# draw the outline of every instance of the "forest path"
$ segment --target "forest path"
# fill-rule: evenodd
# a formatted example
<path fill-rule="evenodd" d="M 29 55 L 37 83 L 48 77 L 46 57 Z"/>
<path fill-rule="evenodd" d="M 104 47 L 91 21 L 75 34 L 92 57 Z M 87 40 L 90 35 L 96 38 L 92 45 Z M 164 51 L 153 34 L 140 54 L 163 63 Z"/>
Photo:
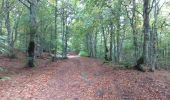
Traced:
<path fill-rule="evenodd" d="M 2 72 L 0 75 L 5 75 L 10 77 L 12 79 L 5 81 L 0 81 L 0 100 L 126 100 L 145 99 L 156 100 L 154 99 L 168 100 L 170 97 L 170 78 L 168 77 L 169 73 L 168 71 L 157 72 L 156 74 L 150 73 L 144 73 L 132 70 L 116 70 L 112 68 L 107 65 L 102 65 L 102 62 L 99 60 L 89 58 L 85 58 L 76 56 L 70 56 L 68 60 L 59 61 L 51 63 L 48 59 L 39 59 L 37 67 L 30 69 L 24 68 L 22 67 L 25 62 L 20 59 L 9 60 L 5 58 L 1 59 L 0 66 L 6 66 L 8 72 L 4 74 Z M 165 74 L 159 74 L 163 72 Z"/>

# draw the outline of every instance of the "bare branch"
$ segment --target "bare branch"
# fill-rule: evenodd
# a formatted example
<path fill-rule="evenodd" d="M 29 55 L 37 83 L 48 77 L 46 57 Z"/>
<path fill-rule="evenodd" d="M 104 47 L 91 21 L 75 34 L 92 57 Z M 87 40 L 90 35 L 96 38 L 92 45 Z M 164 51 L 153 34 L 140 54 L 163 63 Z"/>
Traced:
<path fill-rule="evenodd" d="M 161 24 L 159 28 L 163 29 L 164 26 L 169 26 L 166 22 L 170 15 L 170 12 L 167 17 L 168 18 L 165 18 L 163 22 Z"/>
<path fill-rule="evenodd" d="M 130 25 L 133 26 L 133 18 L 130 17 L 128 10 L 128 5 L 126 5 L 122 3 L 122 4 L 125 8 L 127 16 L 130 22 Z M 131 3 L 131 2 L 130 1 L 130 3 Z"/>
<path fill-rule="evenodd" d="M 29 0 L 26 1 L 31 4 L 31 1 Z"/>
<path fill-rule="evenodd" d="M 16 7 L 19 3 L 18 2 L 15 4 L 14 5 L 14 1 L 13 4 L 11 3 L 8 8 L 8 12 L 9 11 Z M 4 13 L 3 9 L 5 9 L 5 7 L 2 7 L 2 11 L 0 9 L 0 16 L 4 16 L 5 12 Z"/>
<path fill-rule="evenodd" d="M 158 8 L 157 13 L 158 15 L 160 11 L 166 2 L 165 2 Z M 159 3 L 159 2 L 158 1 L 158 3 Z"/>
<path fill-rule="evenodd" d="M 29 9 L 30 7 L 30 5 L 29 5 L 22 0 L 19 0 L 21 3 Z M 27 1 L 28 1 L 29 0 L 27 0 Z"/>
<path fill-rule="evenodd" d="M 152 0 L 152 2 L 151 7 L 148 8 L 150 8 L 148 13 L 150 13 L 152 9 L 154 6 L 154 4 L 155 0 Z"/>
<path fill-rule="evenodd" d="M 143 15 L 140 11 L 136 10 L 135 11 L 141 15 L 142 17 Z"/>

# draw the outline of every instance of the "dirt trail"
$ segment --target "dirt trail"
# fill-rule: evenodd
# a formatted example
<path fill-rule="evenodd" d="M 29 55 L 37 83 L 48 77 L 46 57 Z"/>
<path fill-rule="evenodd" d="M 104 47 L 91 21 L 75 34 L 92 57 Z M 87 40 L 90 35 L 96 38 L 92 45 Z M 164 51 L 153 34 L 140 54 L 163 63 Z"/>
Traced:
<path fill-rule="evenodd" d="M 40 62 L 36 68 L 30 69 L 26 69 L 22 67 L 23 65 L 20 60 L 9 61 L 5 59 L 1 59 L 2 63 L 0 61 L 0 66 L 5 66 L 10 71 L 3 75 L 8 75 L 12 79 L 5 81 L 0 81 L 0 100 L 134 100 L 138 99 L 143 100 L 147 99 L 152 100 L 159 99 L 164 100 L 168 100 L 170 97 L 170 80 L 168 76 L 170 72 L 162 71 L 165 73 L 163 77 L 160 71 L 155 74 L 151 73 L 143 73 L 132 70 L 114 70 L 114 68 L 109 67 L 106 65 L 102 65 L 102 62 L 98 60 L 88 58 L 84 58 L 76 56 L 70 56 L 69 60 L 65 60 L 51 63 L 47 60 L 49 59 L 37 61 Z M 13 63 L 16 63 L 16 66 L 14 67 Z"/>

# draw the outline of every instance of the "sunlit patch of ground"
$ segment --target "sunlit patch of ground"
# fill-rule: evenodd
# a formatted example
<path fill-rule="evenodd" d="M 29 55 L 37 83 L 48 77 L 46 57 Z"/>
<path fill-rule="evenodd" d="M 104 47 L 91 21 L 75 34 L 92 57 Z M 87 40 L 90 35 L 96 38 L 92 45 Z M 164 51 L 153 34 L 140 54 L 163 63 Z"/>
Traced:
<path fill-rule="evenodd" d="M 74 58 L 80 58 L 80 56 L 78 55 L 69 55 L 68 57 L 69 59 Z"/>

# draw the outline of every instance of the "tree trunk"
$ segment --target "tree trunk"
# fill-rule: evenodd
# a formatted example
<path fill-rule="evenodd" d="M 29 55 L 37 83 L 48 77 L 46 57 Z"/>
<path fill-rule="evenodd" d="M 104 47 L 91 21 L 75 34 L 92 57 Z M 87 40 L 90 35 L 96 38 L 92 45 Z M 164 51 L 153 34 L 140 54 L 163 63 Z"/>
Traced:
<path fill-rule="evenodd" d="M 116 49 L 117 52 L 116 59 L 117 57 L 116 62 L 119 63 L 120 61 L 120 17 L 119 15 L 117 26 L 117 32 L 116 30 L 117 36 L 116 35 L 117 41 L 116 40 L 117 47 L 117 51 Z"/>
<path fill-rule="evenodd" d="M 19 17 L 16 18 L 14 22 L 15 22 L 14 31 L 13 33 L 15 33 L 13 41 L 13 46 L 18 38 L 18 28 L 20 20 L 20 14 Z"/>
<path fill-rule="evenodd" d="M 110 25 L 110 32 L 111 30 L 110 35 L 110 51 L 109 60 L 112 61 L 112 57 L 113 53 L 112 55 L 113 51 L 112 48 L 113 50 L 113 33 L 114 35 L 113 28 L 113 22 L 111 20 Z"/>
<path fill-rule="evenodd" d="M 97 28 L 96 30 L 94 40 L 94 57 L 97 58 Z"/>
<path fill-rule="evenodd" d="M 50 50 L 49 50 L 51 55 L 55 54 L 54 53 L 53 48 L 53 29 L 51 24 L 50 28 L 51 32 L 50 30 Z"/>
<path fill-rule="evenodd" d="M 137 37 L 136 24 L 136 0 L 133 0 L 133 10 L 132 21 L 131 25 L 133 34 L 133 38 L 134 50 L 134 56 L 135 62 L 137 62 L 138 56 L 138 48 Z"/>
<path fill-rule="evenodd" d="M 0 18 L 0 36 L 3 35 L 2 30 L 2 20 Z"/>
<path fill-rule="evenodd" d="M 116 63 L 117 63 L 117 52 L 116 39 L 116 34 L 115 33 L 117 32 L 114 32 L 113 37 L 113 47 L 114 45 L 113 49 L 114 47 L 113 52 L 114 52 L 113 59 L 114 59 L 113 62 Z M 115 29 L 114 31 L 116 31 Z"/>
<path fill-rule="evenodd" d="M 9 57 L 12 57 L 13 59 L 14 55 L 14 51 L 13 48 L 14 50 L 13 38 L 13 34 L 11 29 L 10 16 L 10 10 L 9 12 L 10 4 L 8 3 L 11 3 L 7 0 L 5 2 L 5 23 L 8 35 L 7 39 L 8 45 L 10 49 L 8 50 L 10 50 Z"/>
<path fill-rule="evenodd" d="M 86 45 L 89 57 L 90 55 L 90 44 L 89 39 L 90 41 L 89 37 L 89 33 L 86 33 L 85 37 L 86 35 L 86 40 L 85 38 L 86 42 Z"/>
<path fill-rule="evenodd" d="M 3 14 L 2 16 L 4 5 L 4 0 L 2 0 L 2 2 L 0 12 L 0 35 L 3 35 L 2 31 L 3 21 Z"/>
<path fill-rule="evenodd" d="M 153 31 L 151 37 L 152 35 L 151 39 L 152 37 L 152 59 L 151 63 L 152 63 L 151 67 L 151 71 L 154 71 L 156 66 L 157 56 L 157 29 L 158 25 L 157 27 L 158 23 L 158 5 L 159 1 L 157 4 L 157 0 L 155 0 L 154 3 L 155 4 L 154 9 L 154 20 Z"/>
<path fill-rule="evenodd" d="M 117 27 L 116 25 L 117 29 L 116 31 L 117 37 L 116 35 L 117 41 L 116 40 L 117 47 L 117 51 L 116 49 L 117 52 L 117 56 L 116 54 L 117 58 L 116 56 L 117 60 L 116 58 L 116 63 L 119 63 L 120 61 L 120 47 L 121 49 L 120 44 L 120 36 L 121 24 L 120 20 L 121 14 L 121 6 L 122 0 L 120 0 L 118 2 L 118 4 L 117 8 L 118 6 L 117 11 L 118 11 L 117 14 L 116 18 L 117 20 Z"/>
<path fill-rule="evenodd" d="M 37 14 L 36 16 L 37 4 L 37 0 L 31 0 L 30 7 L 30 36 L 28 50 L 28 66 L 30 67 L 34 67 L 34 58 L 35 44 L 35 37 L 37 30 L 37 25 L 36 18 Z"/>
<path fill-rule="evenodd" d="M 55 42 L 56 40 L 55 45 L 55 58 L 57 54 L 57 38 L 58 40 L 57 35 L 57 30 L 58 32 L 57 27 L 57 21 L 58 13 L 57 15 L 58 11 L 58 6 L 56 5 L 58 5 L 57 1 L 59 0 L 55 0 L 56 4 L 55 9 Z"/>
<path fill-rule="evenodd" d="M 90 47 L 90 57 L 93 57 L 93 41 L 92 38 L 93 40 L 92 34 L 89 34 Z"/>
<path fill-rule="evenodd" d="M 108 62 L 109 58 L 108 60 L 108 55 L 109 51 L 107 45 L 107 41 L 105 31 L 104 26 L 102 26 L 102 31 L 104 42 L 105 55 L 104 59 L 105 57 L 105 61 L 106 59 Z"/>
<path fill-rule="evenodd" d="M 126 29 L 124 28 L 126 28 L 125 24 L 125 20 L 124 19 L 124 23 L 122 27 L 123 27 L 123 31 L 121 36 L 120 45 L 120 61 L 122 61 L 123 57 L 123 47 L 126 33 Z"/>
<path fill-rule="evenodd" d="M 66 22 L 66 26 L 65 39 L 65 49 L 64 47 L 65 51 L 64 49 L 65 53 L 65 58 L 67 58 L 67 54 L 68 50 L 67 52 L 68 44 L 68 35 L 69 29 L 68 31 L 69 27 L 68 29 L 67 16 L 65 22 L 66 20 L 65 24 Z"/>
<path fill-rule="evenodd" d="M 144 39 L 143 50 L 144 64 L 147 65 L 149 64 L 149 27 L 150 29 L 149 22 L 149 8 L 150 0 L 142 0 L 144 1 L 143 6 L 143 15 L 144 23 L 143 21 L 144 35 Z"/>
<path fill-rule="evenodd" d="M 63 6 L 62 11 L 62 57 L 64 58 L 68 57 L 66 55 L 66 22 L 65 13 L 66 15 L 65 10 Z M 64 4 L 64 3 L 63 2 L 63 4 Z"/>

